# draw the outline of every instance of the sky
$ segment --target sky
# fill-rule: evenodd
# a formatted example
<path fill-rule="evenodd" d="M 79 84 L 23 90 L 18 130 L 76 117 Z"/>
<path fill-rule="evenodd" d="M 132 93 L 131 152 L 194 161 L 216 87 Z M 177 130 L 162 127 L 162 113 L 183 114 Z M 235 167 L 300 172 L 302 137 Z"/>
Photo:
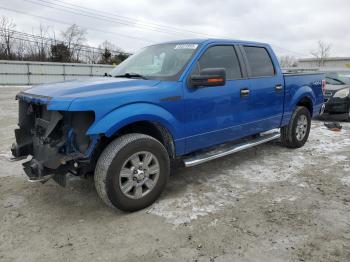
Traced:
<path fill-rule="evenodd" d="M 312 51 L 316 50 L 319 40 L 331 45 L 330 56 L 350 56 L 350 0 L 240 0 L 178 0 L 174 1 L 156 0 L 130 0 L 124 1 L 104 0 L 0 0 L 0 15 L 4 15 L 14 20 L 17 31 L 37 33 L 40 24 L 49 26 L 50 30 L 56 32 L 56 36 L 70 25 L 74 23 L 87 30 L 87 45 L 98 46 L 106 39 L 127 52 L 134 52 L 140 48 L 155 43 L 179 39 L 206 38 L 223 38 L 249 40 L 269 43 L 278 55 L 286 55 L 298 57 L 310 57 Z"/>

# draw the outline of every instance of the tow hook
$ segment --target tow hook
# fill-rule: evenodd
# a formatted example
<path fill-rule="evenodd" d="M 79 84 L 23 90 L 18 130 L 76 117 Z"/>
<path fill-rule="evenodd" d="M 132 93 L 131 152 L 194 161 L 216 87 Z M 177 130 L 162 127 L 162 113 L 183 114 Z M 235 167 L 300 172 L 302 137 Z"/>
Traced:
<path fill-rule="evenodd" d="M 43 173 L 44 169 L 41 163 L 35 159 L 31 159 L 31 160 L 24 163 L 23 164 L 23 168 L 27 176 L 29 177 L 28 181 L 33 182 L 39 182 L 44 183 L 48 181 L 49 179 L 53 177 L 53 174 L 44 175 Z"/>
<path fill-rule="evenodd" d="M 44 183 L 51 179 L 53 176 L 54 175 L 45 175 L 47 176 L 43 176 L 39 178 L 29 178 L 28 181 L 34 183 L 39 182 Z"/>
<path fill-rule="evenodd" d="M 27 156 L 15 157 L 13 156 L 8 159 L 11 163 L 12 162 L 20 161 L 27 158 Z"/>

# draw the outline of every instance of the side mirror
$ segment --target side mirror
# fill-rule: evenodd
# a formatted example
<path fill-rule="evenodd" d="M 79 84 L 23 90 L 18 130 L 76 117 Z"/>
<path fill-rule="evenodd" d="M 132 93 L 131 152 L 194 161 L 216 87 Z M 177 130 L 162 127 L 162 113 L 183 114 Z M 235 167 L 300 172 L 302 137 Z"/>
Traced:
<path fill-rule="evenodd" d="M 226 70 L 223 68 L 208 68 L 200 71 L 200 75 L 192 75 L 190 78 L 190 85 L 193 87 L 202 87 L 217 86 L 221 86 L 225 85 L 226 81 Z"/>

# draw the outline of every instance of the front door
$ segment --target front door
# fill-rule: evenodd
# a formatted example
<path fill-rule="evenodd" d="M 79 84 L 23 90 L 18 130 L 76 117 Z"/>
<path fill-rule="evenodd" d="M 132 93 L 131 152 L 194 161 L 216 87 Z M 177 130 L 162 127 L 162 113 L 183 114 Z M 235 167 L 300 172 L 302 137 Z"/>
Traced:
<path fill-rule="evenodd" d="M 185 123 L 186 145 L 186 153 L 191 152 L 197 149 L 213 146 L 236 138 L 239 134 L 232 128 L 240 117 L 240 89 L 249 89 L 249 80 L 243 79 L 241 67 L 237 55 L 237 51 L 233 45 L 221 45 L 219 46 L 211 46 L 203 53 L 192 70 L 191 74 L 198 75 L 200 71 L 206 68 L 224 68 L 226 71 L 226 84 L 223 86 L 204 87 L 194 88 L 185 83 L 184 93 L 185 105 Z"/>

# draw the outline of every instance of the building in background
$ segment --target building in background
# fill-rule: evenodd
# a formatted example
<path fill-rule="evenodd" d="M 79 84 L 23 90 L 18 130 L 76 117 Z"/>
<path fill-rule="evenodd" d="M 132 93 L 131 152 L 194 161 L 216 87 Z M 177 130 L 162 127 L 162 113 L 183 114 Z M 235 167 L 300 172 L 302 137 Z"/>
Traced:
<path fill-rule="evenodd" d="M 350 57 L 327 57 L 329 58 L 324 58 L 321 60 L 318 58 L 309 58 L 299 59 L 298 62 L 298 67 L 303 68 L 316 68 L 320 67 L 325 68 L 349 69 L 350 71 Z"/>

